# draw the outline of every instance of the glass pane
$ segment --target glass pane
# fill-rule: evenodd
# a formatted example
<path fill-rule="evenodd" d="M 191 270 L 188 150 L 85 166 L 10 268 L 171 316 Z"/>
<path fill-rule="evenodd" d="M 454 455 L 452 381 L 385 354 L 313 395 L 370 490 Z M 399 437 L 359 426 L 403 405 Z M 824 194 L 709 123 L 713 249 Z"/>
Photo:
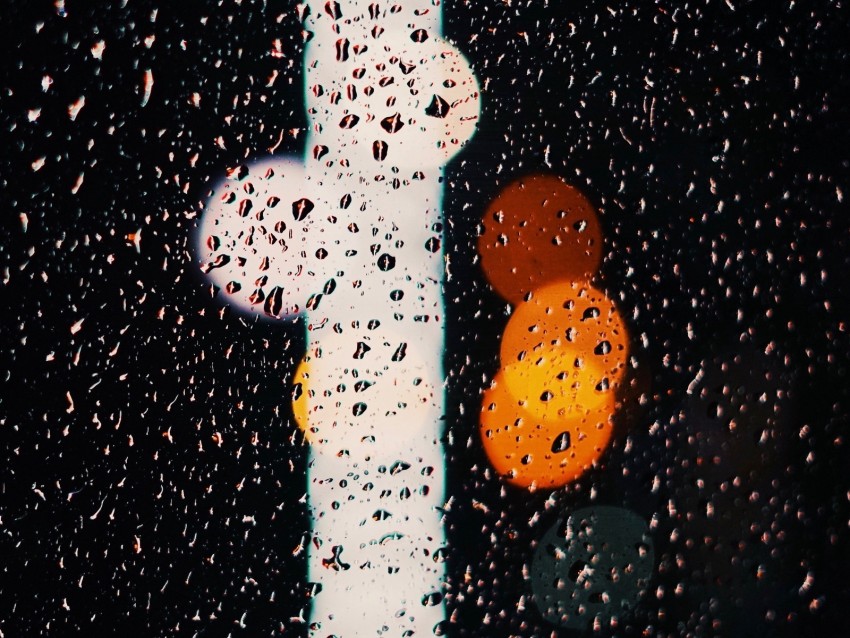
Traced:
<path fill-rule="evenodd" d="M 3 31 L 0 279 L 2 286 L 0 540 L 0 635 L 495 636 L 818 636 L 846 634 L 844 565 L 850 564 L 848 453 L 847 222 L 848 16 L 840 2 L 576 3 L 539 2 L 218 0 L 187 3 L 59 1 L 9 4 L 0 15 Z"/>

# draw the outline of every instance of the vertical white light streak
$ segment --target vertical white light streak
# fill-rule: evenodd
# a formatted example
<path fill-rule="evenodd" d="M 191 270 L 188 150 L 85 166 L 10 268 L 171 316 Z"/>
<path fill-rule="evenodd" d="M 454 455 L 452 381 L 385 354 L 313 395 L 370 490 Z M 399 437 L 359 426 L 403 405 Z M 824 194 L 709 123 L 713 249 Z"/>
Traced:
<path fill-rule="evenodd" d="M 337 5 L 314 2 L 309 25 L 313 38 L 305 56 L 308 107 L 313 126 L 307 148 L 332 194 L 331 203 L 346 202 L 338 214 L 333 245 L 344 250 L 335 292 L 322 298 L 313 317 L 304 388 L 314 389 L 306 401 L 312 446 L 309 470 L 309 499 L 314 541 L 308 557 L 310 579 L 320 585 L 311 613 L 315 636 L 429 635 L 444 616 L 442 555 L 445 460 L 440 440 L 444 413 L 442 259 L 442 166 L 473 133 L 478 113 L 478 87 L 464 59 L 440 37 L 440 6 L 407 0 L 394 5 L 352 1 Z"/>
<path fill-rule="evenodd" d="M 204 216 L 199 243 L 205 271 L 238 305 L 277 317 L 306 312 L 309 346 L 296 375 L 295 413 L 310 443 L 308 488 L 312 535 L 308 558 L 309 579 L 316 584 L 311 613 L 313 636 L 428 635 L 444 616 L 442 548 L 445 542 L 442 520 L 445 462 L 441 441 L 444 410 L 443 332 L 442 168 L 473 134 L 479 111 L 478 85 L 467 63 L 455 48 L 440 38 L 440 2 L 400 0 L 390 4 L 353 0 L 329 2 L 314 0 L 304 27 L 313 35 L 305 53 L 305 84 L 310 131 L 304 162 L 272 158 L 233 171 Z"/>

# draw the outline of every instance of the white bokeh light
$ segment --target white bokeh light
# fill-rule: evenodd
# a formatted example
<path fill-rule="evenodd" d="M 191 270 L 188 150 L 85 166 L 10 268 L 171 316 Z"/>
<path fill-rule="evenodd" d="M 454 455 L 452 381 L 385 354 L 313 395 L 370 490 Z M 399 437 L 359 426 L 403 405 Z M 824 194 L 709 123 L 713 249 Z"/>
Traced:
<path fill-rule="evenodd" d="M 443 336 L 442 168 L 476 130 L 480 99 L 478 84 L 465 58 L 440 36 L 440 4 L 408 0 L 385 5 L 357 0 L 345 2 L 311 2 L 305 26 L 312 36 L 305 53 L 305 91 L 310 129 L 304 159 L 268 158 L 233 170 L 216 189 L 202 221 L 197 246 L 204 270 L 228 302 L 243 310 L 278 318 L 305 314 L 309 345 L 294 382 L 295 412 L 310 444 L 308 499 L 313 529 L 308 558 L 309 579 L 316 584 L 310 617 L 313 636 L 429 635 L 443 617 L 442 515 L 445 463 L 441 441 L 444 413 Z"/>

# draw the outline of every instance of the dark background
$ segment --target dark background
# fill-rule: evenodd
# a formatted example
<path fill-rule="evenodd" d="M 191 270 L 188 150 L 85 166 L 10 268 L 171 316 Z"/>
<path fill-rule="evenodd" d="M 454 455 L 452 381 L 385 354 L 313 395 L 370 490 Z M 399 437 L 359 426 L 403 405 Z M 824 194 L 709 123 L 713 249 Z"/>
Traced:
<path fill-rule="evenodd" d="M 536 540 L 565 512 L 597 503 L 627 507 L 652 522 L 657 569 L 645 601 L 605 636 L 822 636 L 847 632 L 850 484 L 848 477 L 848 223 L 850 84 L 847 9 L 839 2 L 509 2 L 445 2 L 443 33 L 468 55 L 485 91 L 480 131 L 447 170 L 445 212 L 453 278 L 446 283 L 449 392 L 449 619 L 440 630 L 458 636 L 539 636 L 559 633 L 537 613 L 522 575 Z M 225 168 L 270 153 L 300 153 L 306 133 L 302 99 L 303 26 L 292 2 L 68 2 L 4 2 L 0 12 L 0 311 L 0 630 L 5 635 L 305 635 L 310 591 L 301 544 L 309 528 L 303 504 L 306 451 L 289 416 L 288 381 L 303 350 L 303 325 L 259 320 L 223 308 L 193 261 L 191 242 L 203 201 Z M 498 342 L 509 313 L 475 264 L 475 239 L 483 211 L 502 186 L 520 176 L 541 170 L 560 174 L 598 206 L 607 242 L 599 284 L 628 319 L 635 363 L 611 448 L 600 465 L 568 489 L 527 493 L 493 478 L 476 437 L 481 392 L 498 366 Z M 686 392 L 700 368 L 712 384 L 702 399 Z M 150 102 L 141 106 L 145 70 L 155 78 Z M 740 423 L 764 423 L 729 434 L 730 412 Z M 86 103 L 72 122 L 67 109 L 83 95 Z M 100 61 L 90 51 L 102 39 L 106 46 Z M 141 230 L 139 250 L 126 237 Z M 277 38 L 284 57 L 271 55 Z"/>

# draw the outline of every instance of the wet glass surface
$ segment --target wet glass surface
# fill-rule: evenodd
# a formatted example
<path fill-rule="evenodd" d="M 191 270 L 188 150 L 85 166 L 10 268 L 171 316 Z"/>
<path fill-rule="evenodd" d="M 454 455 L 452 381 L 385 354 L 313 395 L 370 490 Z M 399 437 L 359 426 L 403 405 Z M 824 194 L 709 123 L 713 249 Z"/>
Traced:
<path fill-rule="evenodd" d="M 4 3 L 0 86 L 0 301 L 3 319 L 0 377 L 0 632 L 6 636 L 108 635 L 793 636 L 843 635 L 847 630 L 850 499 L 848 468 L 848 210 L 848 14 L 840 2 L 786 3 L 413 2 L 76 2 Z"/>

